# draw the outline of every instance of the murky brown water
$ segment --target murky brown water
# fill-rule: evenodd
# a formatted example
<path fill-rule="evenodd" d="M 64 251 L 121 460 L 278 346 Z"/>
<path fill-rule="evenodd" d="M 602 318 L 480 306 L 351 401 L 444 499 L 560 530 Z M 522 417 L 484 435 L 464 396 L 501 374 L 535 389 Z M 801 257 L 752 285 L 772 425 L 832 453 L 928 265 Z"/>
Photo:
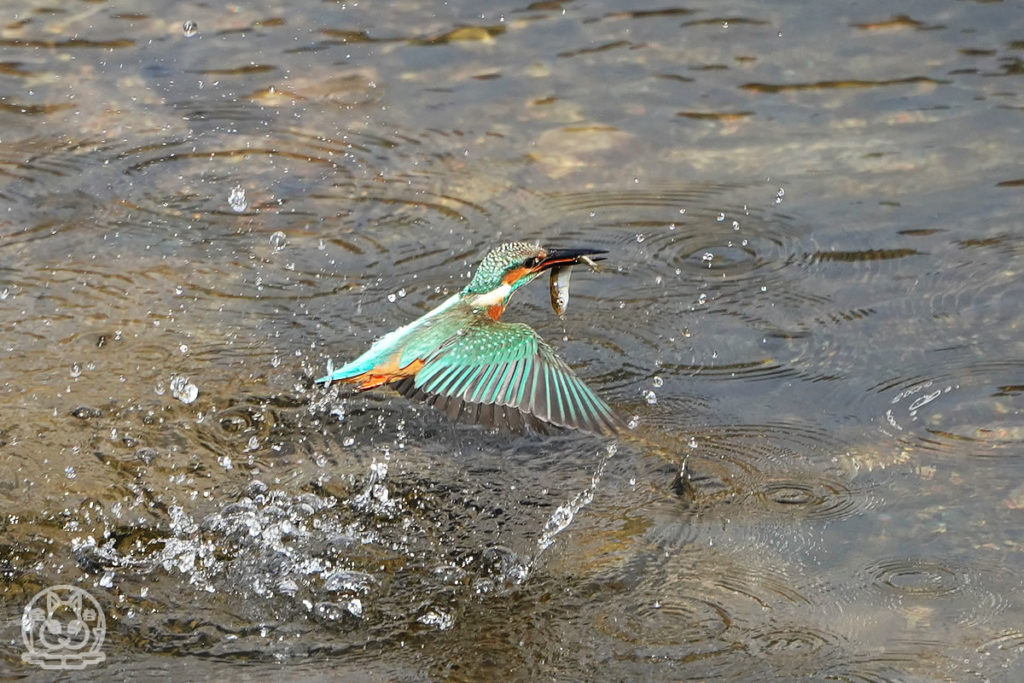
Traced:
<path fill-rule="evenodd" d="M 0 20 L 0 384 L 0 675 L 22 677 L 38 671 L 22 661 L 21 611 L 39 589 L 71 582 L 94 594 L 107 617 L 106 661 L 82 672 L 97 679 L 146 676 L 589 679 L 768 678 L 1019 680 L 1024 674 L 1024 455 L 1021 243 L 1024 16 L 1012 2 L 644 5 L 625 2 L 269 4 L 55 3 L 7 2 Z M 447 422 L 431 410 L 382 392 L 355 396 L 311 386 L 310 379 L 456 291 L 491 245 L 511 238 L 609 249 L 604 273 L 578 272 L 565 321 L 552 316 L 542 284 L 519 295 L 506 316 L 535 326 L 636 428 L 614 442 L 574 433 L 513 438 Z"/>

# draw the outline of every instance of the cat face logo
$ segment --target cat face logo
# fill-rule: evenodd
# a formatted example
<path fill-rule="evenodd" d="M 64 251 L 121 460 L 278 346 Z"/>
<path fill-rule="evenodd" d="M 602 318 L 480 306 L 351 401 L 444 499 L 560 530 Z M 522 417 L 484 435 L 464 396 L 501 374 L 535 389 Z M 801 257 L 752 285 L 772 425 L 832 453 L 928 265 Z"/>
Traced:
<path fill-rule="evenodd" d="M 106 656 L 100 650 L 106 631 L 104 615 L 99 605 L 92 595 L 80 588 L 69 585 L 60 585 L 47 588 L 36 594 L 25 607 L 22 617 L 22 638 L 27 650 L 21 657 L 23 661 L 37 665 L 44 669 L 81 669 L 104 660 Z"/>

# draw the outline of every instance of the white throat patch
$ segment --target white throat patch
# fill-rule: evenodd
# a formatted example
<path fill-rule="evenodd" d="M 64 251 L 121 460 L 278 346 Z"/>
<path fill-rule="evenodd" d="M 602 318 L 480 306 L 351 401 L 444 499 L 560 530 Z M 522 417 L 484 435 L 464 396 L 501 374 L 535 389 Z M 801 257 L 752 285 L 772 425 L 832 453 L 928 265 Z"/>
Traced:
<path fill-rule="evenodd" d="M 511 285 L 504 283 L 490 292 L 482 294 L 476 295 L 473 300 L 473 305 L 480 308 L 493 306 L 503 304 L 512 291 Z"/>

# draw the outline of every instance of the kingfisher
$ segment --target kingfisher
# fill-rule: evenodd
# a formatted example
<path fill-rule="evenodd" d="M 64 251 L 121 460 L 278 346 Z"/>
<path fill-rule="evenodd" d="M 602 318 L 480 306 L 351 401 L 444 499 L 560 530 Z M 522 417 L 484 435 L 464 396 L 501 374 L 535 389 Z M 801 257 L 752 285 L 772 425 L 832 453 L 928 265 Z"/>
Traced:
<path fill-rule="evenodd" d="M 525 241 L 501 244 L 485 256 L 468 285 L 419 318 L 377 339 L 364 354 L 315 381 L 328 385 L 335 380 L 353 384 L 360 391 L 388 385 L 410 399 L 420 400 L 447 414 L 450 419 L 521 432 L 528 427 L 541 432 L 549 425 L 611 435 L 620 430 L 621 419 L 595 392 L 591 390 L 533 329 L 525 324 L 499 321 L 513 293 L 549 269 L 563 270 L 582 263 L 593 265 L 596 255 L 608 252 L 598 249 L 545 249 Z"/>

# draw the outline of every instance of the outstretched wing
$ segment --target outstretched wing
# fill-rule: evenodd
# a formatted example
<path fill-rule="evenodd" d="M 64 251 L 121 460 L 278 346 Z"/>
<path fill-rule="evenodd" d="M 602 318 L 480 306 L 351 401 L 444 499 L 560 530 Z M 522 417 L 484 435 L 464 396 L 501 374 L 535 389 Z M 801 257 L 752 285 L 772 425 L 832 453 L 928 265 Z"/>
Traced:
<path fill-rule="evenodd" d="M 523 324 L 498 322 L 481 315 L 477 320 L 447 340 L 423 360 L 424 364 L 414 377 L 405 378 L 393 384 L 394 388 L 407 397 L 424 401 L 447 413 L 450 418 L 516 430 L 525 425 L 537 428 L 547 424 L 601 433 L 616 432 L 620 426 L 619 419 L 607 404 L 583 383 L 573 372 L 531 328 Z"/>

